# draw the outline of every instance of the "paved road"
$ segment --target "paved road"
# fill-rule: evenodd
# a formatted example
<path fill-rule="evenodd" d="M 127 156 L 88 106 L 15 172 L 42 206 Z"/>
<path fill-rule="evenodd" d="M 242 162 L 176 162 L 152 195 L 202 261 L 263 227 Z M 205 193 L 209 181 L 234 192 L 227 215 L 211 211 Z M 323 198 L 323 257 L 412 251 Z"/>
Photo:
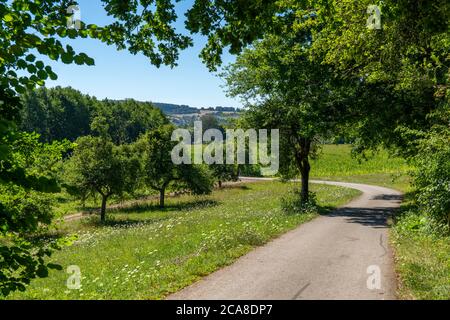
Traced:
<path fill-rule="evenodd" d="M 393 268 L 393 258 L 388 243 L 388 231 L 386 221 L 392 210 L 401 204 L 401 193 L 387 188 L 359 184 L 335 182 L 313 181 L 314 182 L 347 187 L 357 189 L 363 192 L 362 196 L 329 214 L 302 225 L 267 244 L 238 259 L 235 263 L 208 276 L 196 283 L 167 298 L 170 299 L 210 299 L 215 300 L 250 299 L 395 299 L 396 279 Z M 380 270 L 379 283 L 376 277 Z"/>

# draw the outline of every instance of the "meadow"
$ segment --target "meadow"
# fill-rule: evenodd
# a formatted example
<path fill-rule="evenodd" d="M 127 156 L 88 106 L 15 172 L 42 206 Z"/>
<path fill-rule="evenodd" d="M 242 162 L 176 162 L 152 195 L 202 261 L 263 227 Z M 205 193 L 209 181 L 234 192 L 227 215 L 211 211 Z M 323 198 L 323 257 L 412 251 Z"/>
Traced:
<path fill-rule="evenodd" d="M 404 159 L 390 156 L 387 151 L 383 150 L 373 154 L 368 154 L 366 159 L 361 159 L 352 156 L 351 151 L 352 147 L 349 145 L 323 145 L 317 159 L 311 161 L 311 177 L 315 179 L 361 183 L 382 186 L 396 189 L 404 192 L 408 190 L 410 185 L 410 180 L 408 174 L 411 168 Z"/>
<path fill-rule="evenodd" d="M 96 217 L 65 223 L 63 231 L 69 234 L 76 233 L 78 237 L 74 244 L 53 255 L 52 261 L 63 266 L 63 271 L 51 271 L 48 278 L 34 280 L 25 292 L 12 294 L 9 299 L 159 299 L 188 285 L 216 270 L 231 263 L 240 256 L 280 235 L 317 216 L 319 212 L 310 212 L 302 214 L 292 214 L 282 211 L 280 205 L 281 198 L 294 187 L 296 183 L 265 182 L 233 185 L 223 189 L 214 191 L 212 195 L 203 197 L 184 196 L 168 198 L 167 207 L 162 210 L 155 206 L 153 201 L 141 203 L 126 209 L 109 211 L 109 219 L 106 225 L 99 225 Z M 317 193 L 320 208 L 325 211 L 345 203 L 360 194 L 357 190 L 321 185 L 313 185 L 312 190 Z M 71 265 L 79 266 L 81 273 L 81 290 L 70 290 L 65 286 L 69 275 L 64 270 Z"/>
<path fill-rule="evenodd" d="M 262 182 L 264 183 L 232 184 L 208 196 L 196 197 L 185 195 L 167 198 L 167 208 L 161 210 L 152 199 L 129 202 L 124 200 L 121 207 L 110 207 L 107 225 L 99 225 L 97 215 L 80 220 L 68 222 L 60 226 L 60 231 L 66 234 L 77 234 L 78 238 L 73 245 L 54 254 L 52 261 L 63 265 L 63 271 L 51 271 L 49 278 L 34 280 L 26 292 L 11 294 L 10 299 L 160 299 L 231 263 L 254 248 L 316 217 L 320 213 L 288 214 L 281 210 L 281 199 L 292 189 L 298 187 L 296 183 Z M 405 299 L 450 299 L 450 238 L 429 233 L 420 228 L 421 215 L 408 200 L 397 215 L 391 233 L 391 240 L 396 256 L 396 269 L 400 281 L 398 296 Z M 403 159 L 389 157 L 386 152 L 377 153 L 367 160 L 359 161 L 351 156 L 351 147 L 347 145 L 325 145 L 317 160 L 312 161 L 312 179 L 358 182 L 389 187 L 408 193 L 411 189 L 407 173 L 410 169 Z M 312 191 L 316 192 L 320 209 L 324 212 L 347 202 L 360 194 L 356 190 L 313 184 Z M 70 265 L 79 265 L 82 276 L 80 290 L 69 290 L 65 284 L 70 275 L 64 271 Z M 58 209 L 61 214 L 73 213 L 81 209 L 80 203 L 64 194 L 60 194 Z M 95 209 L 96 203 L 90 199 L 85 208 Z"/>

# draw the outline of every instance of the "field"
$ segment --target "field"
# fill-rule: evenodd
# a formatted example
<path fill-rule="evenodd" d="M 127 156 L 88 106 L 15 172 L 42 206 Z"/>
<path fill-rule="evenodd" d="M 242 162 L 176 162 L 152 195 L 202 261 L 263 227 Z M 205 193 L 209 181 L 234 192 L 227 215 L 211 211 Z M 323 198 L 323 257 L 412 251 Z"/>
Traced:
<path fill-rule="evenodd" d="M 406 162 L 403 159 L 390 157 L 386 151 L 381 151 L 364 159 L 359 160 L 351 156 L 351 145 L 324 145 L 317 159 L 312 161 L 311 166 L 311 176 L 316 179 L 350 182 L 362 183 L 388 187 L 404 191 L 408 190 L 409 186 L 409 178 L 407 174 L 410 169 Z"/>
<path fill-rule="evenodd" d="M 154 207 L 152 203 L 143 203 L 135 207 L 109 212 L 110 218 L 107 226 L 99 226 L 96 222 L 98 217 L 66 224 L 65 231 L 79 233 L 79 238 L 74 245 L 55 254 L 51 260 L 62 265 L 65 271 L 70 264 L 80 266 L 82 277 L 80 290 L 68 290 L 65 283 L 70 275 L 62 271 L 52 271 L 49 278 L 34 280 L 26 292 L 10 295 L 11 299 L 159 299 L 188 285 L 203 276 L 231 263 L 240 256 L 297 226 L 316 217 L 318 213 L 296 214 L 285 213 L 280 208 L 280 198 L 294 187 L 292 183 L 266 182 L 235 186 L 216 191 L 211 196 L 199 198 L 184 196 L 168 199 L 168 207 L 164 210 Z M 312 189 L 317 193 L 320 206 L 325 209 L 341 205 L 358 195 L 358 191 L 349 189 L 318 185 L 313 185 Z"/>

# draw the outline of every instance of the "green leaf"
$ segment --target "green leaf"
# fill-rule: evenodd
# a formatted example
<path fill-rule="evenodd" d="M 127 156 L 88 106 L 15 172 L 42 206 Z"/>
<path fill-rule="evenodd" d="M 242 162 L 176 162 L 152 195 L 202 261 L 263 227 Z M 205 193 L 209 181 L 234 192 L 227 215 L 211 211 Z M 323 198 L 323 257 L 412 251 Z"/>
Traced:
<path fill-rule="evenodd" d="M 64 27 L 60 27 L 59 29 L 58 27 L 57 33 L 59 36 L 63 38 L 66 37 L 67 33 L 67 29 Z"/>
<path fill-rule="evenodd" d="M 47 72 L 43 70 L 39 70 L 37 74 L 40 79 L 42 80 L 46 80 L 48 77 L 48 76 Z"/>
<path fill-rule="evenodd" d="M 17 62 L 17 66 L 21 69 L 26 69 L 28 64 L 27 64 L 25 60 L 21 59 L 20 58 Z"/>
<path fill-rule="evenodd" d="M 25 60 L 29 62 L 34 62 L 36 58 L 33 54 L 30 54 L 26 56 Z"/>
<path fill-rule="evenodd" d="M 14 20 L 14 19 L 13 15 L 12 15 L 8 13 L 8 14 L 5 15 L 2 20 L 6 22 L 10 22 Z"/>
<path fill-rule="evenodd" d="M 72 54 L 66 52 L 61 55 L 61 59 L 63 63 L 67 64 L 71 64 L 72 63 L 74 58 Z"/>

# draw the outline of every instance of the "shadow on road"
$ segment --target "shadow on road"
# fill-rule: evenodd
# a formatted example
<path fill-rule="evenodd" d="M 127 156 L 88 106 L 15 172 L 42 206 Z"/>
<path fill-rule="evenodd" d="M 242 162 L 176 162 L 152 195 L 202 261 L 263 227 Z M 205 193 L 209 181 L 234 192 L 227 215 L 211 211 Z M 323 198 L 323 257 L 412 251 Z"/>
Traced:
<path fill-rule="evenodd" d="M 357 223 L 365 226 L 369 226 L 375 228 L 385 228 L 389 225 L 387 224 L 388 218 L 392 217 L 394 210 L 393 208 L 385 208 L 381 207 L 375 208 L 349 208 L 345 207 L 343 208 L 337 209 L 324 215 L 331 217 L 341 217 L 345 218 L 348 222 L 353 223 Z"/>
<path fill-rule="evenodd" d="M 321 208 L 320 213 L 322 215 L 330 217 L 339 217 L 344 218 L 351 223 L 355 223 L 376 228 L 384 228 L 388 227 L 389 218 L 392 218 L 395 213 L 398 209 L 397 208 L 387 207 L 381 205 L 381 206 L 371 208 L 361 207 L 344 207 L 333 210 L 329 208 Z M 404 199 L 402 195 L 389 195 L 383 194 L 370 199 L 372 200 L 376 200 L 400 202 Z"/>
<path fill-rule="evenodd" d="M 395 195 L 391 194 L 387 195 L 385 194 L 381 194 L 383 195 L 379 195 L 373 198 L 373 200 L 381 200 L 392 201 L 396 201 L 401 202 L 403 200 L 404 196 L 400 195 Z"/>

